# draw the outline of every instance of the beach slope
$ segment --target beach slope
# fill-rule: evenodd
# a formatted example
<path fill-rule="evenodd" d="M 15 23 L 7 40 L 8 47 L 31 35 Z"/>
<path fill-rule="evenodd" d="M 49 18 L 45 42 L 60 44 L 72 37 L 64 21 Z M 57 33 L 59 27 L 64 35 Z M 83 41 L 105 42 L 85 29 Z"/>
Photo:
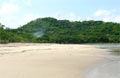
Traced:
<path fill-rule="evenodd" d="M 96 48 L 95 46 L 87 45 L 76 45 L 68 44 L 70 45 L 56 44 L 36 44 L 28 43 L 24 44 L 20 43 L 15 43 L 11 44 L 0 44 L 0 78 L 85 78 L 86 73 L 85 73 L 88 68 L 94 64 L 95 64 L 99 62 L 104 59 L 104 51 L 106 50 Z"/>

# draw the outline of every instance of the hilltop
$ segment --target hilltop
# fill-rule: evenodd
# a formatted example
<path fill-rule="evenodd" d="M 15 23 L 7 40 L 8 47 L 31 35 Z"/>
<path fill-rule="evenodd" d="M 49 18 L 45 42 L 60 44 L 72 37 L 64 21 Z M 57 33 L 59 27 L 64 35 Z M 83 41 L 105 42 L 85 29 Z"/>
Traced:
<path fill-rule="evenodd" d="M 3 41 L 5 40 L 9 42 L 28 42 L 45 43 L 120 43 L 120 24 L 118 23 L 109 22 L 97 21 L 92 20 L 88 21 L 76 21 L 72 22 L 68 20 L 58 20 L 54 18 L 48 17 L 46 18 L 39 18 L 28 23 L 16 29 L 8 29 L 10 28 L 4 29 L 1 24 L 0 29 L 2 34 L 0 34 L 0 40 Z M 12 34 L 12 39 L 11 37 Z"/>

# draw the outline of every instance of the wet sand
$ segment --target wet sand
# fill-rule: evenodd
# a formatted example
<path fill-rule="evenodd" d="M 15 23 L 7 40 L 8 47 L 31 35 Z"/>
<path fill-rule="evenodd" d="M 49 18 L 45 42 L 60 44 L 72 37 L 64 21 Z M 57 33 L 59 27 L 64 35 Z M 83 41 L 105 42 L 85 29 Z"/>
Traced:
<path fill-rule="evenodd" d="M 108 51 L 106 51 L 110 54 L 105 55 L 105 57 L 106 59 L 100 63 L 97 64 L 92 67 L 90 67 L 89 72 L 88 70 L 87 77 L 85 78 L 120 78 L 120 44 L 98 44 L 99 46 L 96 45 L 96 47 L 98 47 L 104 49 L 108 49 Z"/>
<path fill-rule="evenodd" d="M 20 43 L 16 43 L 12 44 L 0 44 L 0 78 L 85 78 L 87 69 L 95 64 L 96 64 L 105 59 L 104 55 L 106 51 L 105 49 L 96 48 L 95 46 L 87 45 L 76 45 L 68 44 L 70 45 L 56 44 L 33 44 L 28 43 L 24 44 Z"/>

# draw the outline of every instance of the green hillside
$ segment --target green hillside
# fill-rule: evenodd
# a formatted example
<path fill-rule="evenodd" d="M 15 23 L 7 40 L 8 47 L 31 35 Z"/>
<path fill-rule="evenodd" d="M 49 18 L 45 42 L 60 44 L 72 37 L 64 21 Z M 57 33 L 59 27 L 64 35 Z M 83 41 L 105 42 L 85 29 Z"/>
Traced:
<path fill-rule="evenodd" d="M 5 40 L 9 39 L 9 43 L 10 42 L 16 42 L 16 38 L 17 40 L 18 38 L 17 42 L 31 42 L 48 43 L 120 43 L 120 24 L 116 23 L 109 22 L 97 21 L 92 21 L 94 20 L 88 21 L 84 21 L 80 22 L 80 21 L 71 22 L 68 20 L 58 20 L 54 18 L 50 18 L 50 17 L 48 18 L 40 18 L 32 21 L 27 24 L 22 26 L 17 29 L 8 29 L 10 30 L 4 29 L 4 31 L 8 33 L 3 36 L 5 36 L 9 34 L 14 34 L 15 37 L 11 37 L 15 39 L 14 41 L 13 41 L 8 38 Z M 4 38 L 1 36 L 2 34 L 0 34 L 0 38 Z M 6 39 L 1 39 L 4 40 Z M 1 32 L 3 33 L 3 31 Z M 17 38 L 16 37 L 17 35 Z"/>
<path fill-rule="evenodd" d="M 18 32 L 18 30 L 17 29 L 13 29 L 5 28 L 5 26 L 1 24 L 0 25 L 0 43 L 4 43 L 15 42 L 30 42 L 31 40 L 31 43 L 33 38 L 35 38 L 30 34 L 23 32 Z"/>

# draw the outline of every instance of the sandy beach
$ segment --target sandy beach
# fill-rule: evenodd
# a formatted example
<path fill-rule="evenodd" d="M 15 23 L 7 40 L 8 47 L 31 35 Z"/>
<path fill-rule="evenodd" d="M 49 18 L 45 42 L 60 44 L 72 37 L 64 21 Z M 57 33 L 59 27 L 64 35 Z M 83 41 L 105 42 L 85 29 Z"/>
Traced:
<path fill-rule="evenodd" d="M 104 56 L 104 54 L 106 50 L 98 48 L 94 47 L 96 46 L 86 45 L 76 45 L 68 44 L 70 45 L 56 44 L 41 44 L 23 43 L 25 44 L 19 43 L 16 43 L 12 44 L 0 44 L 0 78 L 85 78 L 87 69 L 93 65 L 105 59 Z"/>

